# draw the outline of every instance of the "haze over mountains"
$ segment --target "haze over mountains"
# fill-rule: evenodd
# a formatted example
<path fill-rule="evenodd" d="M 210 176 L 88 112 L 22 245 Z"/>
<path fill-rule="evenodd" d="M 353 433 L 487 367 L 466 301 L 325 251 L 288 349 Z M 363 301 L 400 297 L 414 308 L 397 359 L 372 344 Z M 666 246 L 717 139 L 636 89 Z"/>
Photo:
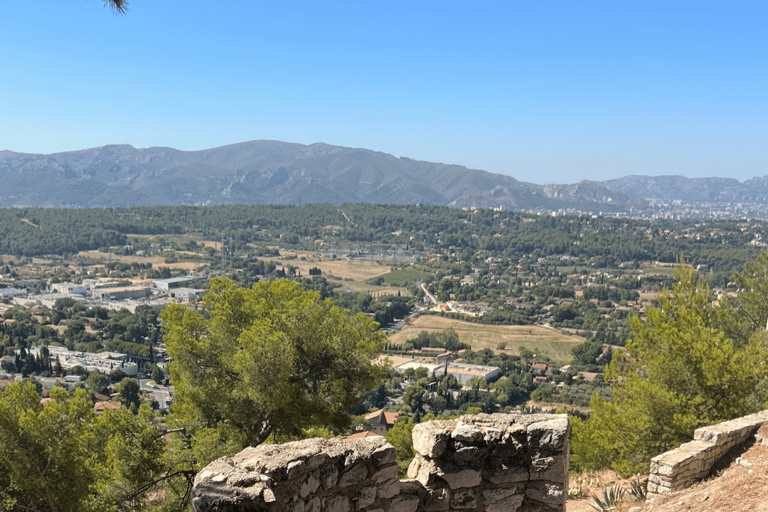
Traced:
<path fill-rule="evenodd" d="M 678 176 L 631 176 L 603 182 L 582 181 L 568 185 L 542 185 L 520 182 L 512 177 L 454 165 L 418 161 L 363 149 L 346 148 L 319 143 L 307 145 L 274 141 L 258 140 L 198 151 L 183 151 L 162 147 L 136 149 L 129 145 L 113 145 L 77 151 L 43 155 L 0 151 L 0 207 L 27 206 L 58 207 L 112 207 L 142 205 L 287 204 L 359 202 L 397 204 L 419 203 L 460 207 L 502 207 L 506 209 L 583 210 L 622 213 L 638 212 L 649 208 L 648 199 L 691 202 L 768 204 L 768 176 L 741 182 L 735 179 L 717 178 L 690 179 Z"/>

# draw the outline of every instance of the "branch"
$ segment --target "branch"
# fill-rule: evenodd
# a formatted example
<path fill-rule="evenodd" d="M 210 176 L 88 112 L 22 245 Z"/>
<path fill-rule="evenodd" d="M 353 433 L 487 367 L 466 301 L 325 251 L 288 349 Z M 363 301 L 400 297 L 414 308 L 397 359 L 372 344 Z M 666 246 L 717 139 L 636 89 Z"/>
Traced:
<path fill-rule="evenodd" d="M 126 14 L 127 12 L 128 0 L 103 0 L 105 6 L 109 6 L 115 14 Z"/>

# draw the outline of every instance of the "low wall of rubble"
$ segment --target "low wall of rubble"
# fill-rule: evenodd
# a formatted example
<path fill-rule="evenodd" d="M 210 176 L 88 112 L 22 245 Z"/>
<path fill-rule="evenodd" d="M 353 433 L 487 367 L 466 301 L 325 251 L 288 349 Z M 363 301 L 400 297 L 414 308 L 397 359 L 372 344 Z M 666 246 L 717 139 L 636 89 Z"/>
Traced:
<path fill-rule="evenodd" d="M 569 458 L 569 427 L 566 415 L 543 415 L 494 414 L 465 416 L 457 420 L 427 422 L 414 426 L 413 441 L 416 456 L 408 470 L 409 480 L 399 480 L 394 448 L 381 436 L 348 441 L 337 439 L 311 439 L 278 445 L 263 445 L 214 461 L 197 475 L 193 491 L 192 509 L 196 512 L 248 512 L 252 511 L 331 512 L 416 512 L 420 511 L 565 512 Z"/>
<path fill-rule="evenodd" d="M 662 454 L 652 459 L 648 487 L 648 501 L 658 496 L 684 489 L 709 475 L 713 466 L 732 448 L 745 442 L 749 437 L 754 435 L 762 425 L 768 423 L 768 410 L 710 426 L 697 429 L 694 434 L 694 440 Z"/>

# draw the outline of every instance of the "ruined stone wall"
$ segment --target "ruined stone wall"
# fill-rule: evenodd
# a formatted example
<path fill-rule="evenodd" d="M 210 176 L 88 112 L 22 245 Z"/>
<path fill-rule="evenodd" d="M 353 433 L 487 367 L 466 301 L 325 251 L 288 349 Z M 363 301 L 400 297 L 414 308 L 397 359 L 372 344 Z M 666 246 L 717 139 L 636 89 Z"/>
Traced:
<path fill-rule="evenodd" d="M 569 455 L 567 416 L 563 415 L 542 415 L 496 414 L 465 416 L 457 420 L 428 422 L 417 425 L 413 433 L 414 448 L 417 454 L 408 471 L 409 480 L 399 481 L 394 448 L 381 436 L 349 441 L 334 439 L 312 439 L 279 445 L 262 445 L 213 462 L 197 475 L 193 492 L 192 508 L 196 512 L 248 512 L 252 511 L 331 512 L 378 512 L 459 511 L 565 512 Z"/>
<path fill-rule="evenodd" d="M 709 475 L 712 468 L 730 449 L 744 442 L 764 424 L 768 423 L 768 410 L 715 425 L 697 429 L 694 434 L 694 440 L 662 454 L 652 459 L 648 487 L 648 499 L 651 500 L 660 495 L 684 489 Z"/>

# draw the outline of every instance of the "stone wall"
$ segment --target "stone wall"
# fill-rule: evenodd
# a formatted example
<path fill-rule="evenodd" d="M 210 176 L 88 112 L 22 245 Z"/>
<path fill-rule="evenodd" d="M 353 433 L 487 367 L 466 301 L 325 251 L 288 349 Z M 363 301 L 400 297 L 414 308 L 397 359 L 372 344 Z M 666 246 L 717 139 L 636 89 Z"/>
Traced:
<path fill-rule="evenodd" d="M 567 493 L 569 454 L 569 427 L 566 415 L 542 415 L 496 414 L 465 416 L 457 420 L 427 422 L 415 426 L 413 434 L 414 449 L 418 453 L 408 470 L 409 480 L 399 480 L 394 448 L 381 436 L 349 441 L 334 439 L 311 439 L 278 445 L 262 445 L 213 462 L 196 476 L 191 508 L 196 512 L 248 512 L 252 511 L 331 512 L 378 512 L 459 511 L 564 512 Z"/>
<path fill-rule="evenodd" d="M 744 442 L 758 430 L 763 424 L 768 423 L 768 410 L 758 413 L 710 426 L 697 429 L 694 434 L 694 440 L 662 454 L 652 459 L 648 487 L 648 499 L 651 500 L 660 495 L 684 489 L 709 475 L 712 468 L 730 449 Z"/>

